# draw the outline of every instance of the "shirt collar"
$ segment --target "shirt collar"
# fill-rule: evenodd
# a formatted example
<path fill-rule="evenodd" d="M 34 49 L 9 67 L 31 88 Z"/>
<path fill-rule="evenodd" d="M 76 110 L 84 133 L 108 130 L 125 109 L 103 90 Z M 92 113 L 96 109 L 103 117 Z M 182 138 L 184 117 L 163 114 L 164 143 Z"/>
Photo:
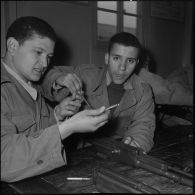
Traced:
<path fill-rule="evenodd" d="M 20 76 L 7 65 L 5 63 L 1 58 L 1 62 L 9 74 L 10 74 L 20 83 L 31 96 L 33 99 L 34 100 L 38 99 L 37 98 L 37 90 L 34 88 L 32 86 L 30 80 L 28 83 L 23 80 Z"/>

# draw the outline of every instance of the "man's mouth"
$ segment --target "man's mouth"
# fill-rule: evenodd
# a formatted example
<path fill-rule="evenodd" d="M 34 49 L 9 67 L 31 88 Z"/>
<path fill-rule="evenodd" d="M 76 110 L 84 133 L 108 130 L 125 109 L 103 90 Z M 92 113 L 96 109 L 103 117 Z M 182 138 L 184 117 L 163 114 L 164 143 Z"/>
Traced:
<path fill-rule="evenodd" d="M 115 74 L 115 77 L 118 79 L 123 79 L 124 77 L 124 75 L 119 74 Z"/>
<path fill-rule="evenodd" d="M 46 71 L 43 69 L 35 69 L 33 70 L 40 74 L 42 74 Z"/>

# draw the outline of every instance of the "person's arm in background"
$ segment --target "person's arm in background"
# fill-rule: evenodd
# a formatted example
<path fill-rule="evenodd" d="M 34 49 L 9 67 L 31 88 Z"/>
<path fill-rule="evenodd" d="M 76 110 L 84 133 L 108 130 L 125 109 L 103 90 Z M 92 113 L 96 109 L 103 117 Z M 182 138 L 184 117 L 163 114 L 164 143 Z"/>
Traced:
<path fill-rule="evenodd" d="M 152 88 L 153 94 L 154 92 L 155 99 L 155 103 L 160 104 L 168 104 L 169 101 L 170 103 L 170 98 L 173 92 L 174 91 L 169 88 L 169 82 L 158 75 L 150 72 L 147 69 L 143 68 L 139 71 L 139 77 L 145 82 L 149 84 Z"/>
<path fill-rule="evenodd" d="M 167 76 L 166 79 L 169 82 L 170 90 L 171 88 L 174 92 L 171 97 L 169 104 L 176 105 L 189 106 L 193 106 L 193 65 L 179 69 L 177 69 Z"/>
<path fill-rule="evenodd" d="M 180 83 L 170 79 L 166 79 L 156 74 L 150 72 L 144 68 L 142 68 L 139 73 L 139 77 L 144 81 L 150 85 L 154 94 L 155 98 L 155 103 L 160 104 L 180 105 L 184 105 L 191 106 L 193 105 L 193 93 L 187 88 Z"/>
<path fill-rule="evenodd" d="M 129 125 L 128 129 L 125 134 L 123 139 L 124 143 L 132 145 L 136 147 L 136 145 L 141 148 L 146 152 L 149 152 L 153 146 L 153 140 L 155 128 L 155 123 L 154 104 L 153 97 L 151 89 L 148 85 L 144 84 L 144 88 L 141 99 L 138 103 L 136 107 L 136 110 L 133 118 L 133 122 Z M 131 141 L 135 141 L 135 144 L 131 144 Z"/>

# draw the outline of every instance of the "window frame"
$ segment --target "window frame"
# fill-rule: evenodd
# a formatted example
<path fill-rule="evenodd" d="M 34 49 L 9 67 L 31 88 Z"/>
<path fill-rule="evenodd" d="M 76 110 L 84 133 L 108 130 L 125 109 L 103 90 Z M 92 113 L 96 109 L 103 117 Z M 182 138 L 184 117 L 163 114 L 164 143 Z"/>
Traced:
<path fill-rule="evenodd" d="M 97 6 L 97 2 L 99 1 L 93 1 L 95 2 L 91 2 L 93 10 L 93 25 L 94 43 L 95 47 L 99 48 L 103 48 L 108 45 L 108 40 L 98 40 L 98 34 L 97 30 L 98 30 L 97 16 L 98 11 L 103 11 L 111 13 L 115 13 L 117 15 L 117 19 L 116 32 L 117 33 L 124 31 L 124 23 L 123 25 L 124 20 L 124 16 L 133 16 L 137 18 L 138 20 L 137 28 L 140 32 L 141 33 L 136 33 L 136 35 L 140 40 L 142 43 L 142 32 L 143 14 L 143 6 L 141 2 L 139 1 L 137 1 L 137 10 L 138 8 L 137 14 L 131 13 L 127 13 L 124 11 L 123 4 L 124 1 L 116 1 L 117 5 L 117 10 L 112 10 L 104 8 L 98 8 Z"/>

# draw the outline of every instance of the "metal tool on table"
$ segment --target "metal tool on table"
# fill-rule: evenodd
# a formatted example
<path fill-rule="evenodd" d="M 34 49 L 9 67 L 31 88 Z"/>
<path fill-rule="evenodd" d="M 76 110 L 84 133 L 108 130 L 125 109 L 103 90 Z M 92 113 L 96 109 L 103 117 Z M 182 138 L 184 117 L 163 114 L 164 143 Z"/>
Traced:
<path fill-rule="evenodd" d="M 142 168 L 146 170 L 173 180 L 176 182 L 192 187 L 193 185 L 193 175 L 184 171 L 180 170 L 169 165 L 164 161 L 146 154 L 139 148 L 134 147 L 129 145 L 127 145 L 118 140 L 115 140 L 111 138 L 98 138 L 100 139 L 95 139 L 90 142 L 95 146 L 98 155 L 98 153 L 102 155 L 102 154 L 106 157 L 118 162 L 121 162 L 137 168 Z"/>
<path fill-rule="evenodd" d="M 93 173 L 94 175 L 94 182 L 98 191 L 104 193 L 131 193 L 146 194 L 160 194 L 160 192 L 156 189 L 141 182 L 132 178 L 126 176 L 117 172 L 118 171 L 111 170 L 110 168 L 106 167 L 100 167 L 96 169 L 95 168 Z"/>

